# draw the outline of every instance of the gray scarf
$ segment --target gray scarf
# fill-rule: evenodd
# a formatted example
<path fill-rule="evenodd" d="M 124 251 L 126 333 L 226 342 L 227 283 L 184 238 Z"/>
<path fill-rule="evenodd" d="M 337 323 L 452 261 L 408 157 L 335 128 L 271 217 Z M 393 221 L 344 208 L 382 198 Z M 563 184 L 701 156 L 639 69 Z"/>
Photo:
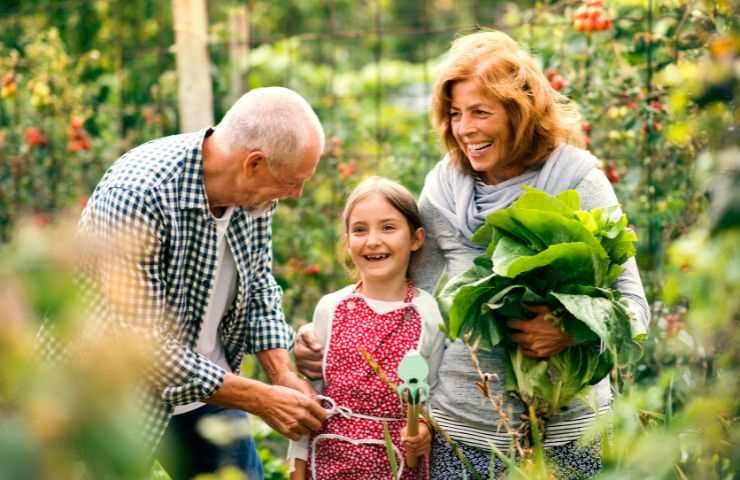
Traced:
<path fill-rule="evenodd" d="M 565 190 L 575 188 L 581 181 L 597 164 L 598 160 L 589 152 L 570 145 L 564 144 L 555 149 L 540 169 L 526 172 L 496 185 L 487 185 L 478 178 L 451 165 L 447 156 L 433 168 L 427 175 L 423 194 L 463 235 L 469 241 L 475 231 L 485 222 L 485 218 L 491 213 L 511 205 L 523 192 L 522 185 L 530 185 L 553 195 Z"/>

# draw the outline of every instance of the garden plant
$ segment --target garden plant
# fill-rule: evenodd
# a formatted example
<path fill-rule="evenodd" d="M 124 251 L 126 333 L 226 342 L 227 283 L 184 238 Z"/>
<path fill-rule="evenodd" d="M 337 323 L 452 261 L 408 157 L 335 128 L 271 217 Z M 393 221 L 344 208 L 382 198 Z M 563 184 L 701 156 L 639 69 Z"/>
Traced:
<path fill-rule="evenodd" d="M 301 200 L 281 203 L 275 222 L 274 267 L 283 291 L 286 316 L 296 326 L 308 321 L 318 298 L 346 283 L 338 219 L 345 196 L 365 175 L 378 174 L 396 178 L 418 194 L 426 173 L 442 155 L 428 118 L 428 99 L 436 65 L 456 34 L 488 27 L 504 30 L 536 55 L 554 88 L 580 104 L 586 141 L 613 185 L 629 223 L 618 228 L 636 233 L 635 251 L 652 309 L 652 322 L 641 347 L 642 356 L 624 369 L 599 364 L 618 390 L 612 413 L 602 418 L 588 437 L 604 439 L 602 478 L 731 479 L 740 471 L 740 336 L 740 177 L 737 97 L 740 89 L 740 32 L 736 0 L 561 0 L 498 2 L 308 0 L 304 2 L 249 2 L 250 40 L 242 71 L 245 89 L 272 84 L 287 85 L 308 97 L 324 123 L 328 136 L 326 152 Z M 4 1 L 0 9 L 0 301 L 0 466 L 0 478 L 143 478 L 132 420 L 130 368 L 142 361 L 134 347 L 106 352 L 91 344 L 63 364 L 49 366 L 38 362 L 34 338 L 42 319 L 52 318 L 62 332 L 87 328 L 72 277 L 75 249 L 86 248 L 72 233 L 74 220 L 103 171 L 124 151 L 147 140 L 177 132 L 177 77 L 170 47 L 174 41 L 169 1 Z M 246 2 L 209 2 L 210 53 L 216 117 L 229 105 L 228 11 Z M 284 441 L 268 430 L 258 433 L 267 478 L 285 478 Z M 510 477 L 548 478 L 547 465 L 512 465 Z M 105 407 L 114 398 L 124 398 L 125 407 L 114 414 Z M 243 368 L 244 375 L 262 375 L 248 359 Z M 556 296 L 546 288 L 536 294 L 555 303 Z M 589 290 L 591 297 L 612 301 L 608 293 Z M 489 330 L 478 346 L 496 343 Z M 485 263 L 486 275 L 505 273 Z M 588 287 L 605 288 L 608 282 L 592 282 Z M 220 478 L 239 478 L 225 470 Z"/>

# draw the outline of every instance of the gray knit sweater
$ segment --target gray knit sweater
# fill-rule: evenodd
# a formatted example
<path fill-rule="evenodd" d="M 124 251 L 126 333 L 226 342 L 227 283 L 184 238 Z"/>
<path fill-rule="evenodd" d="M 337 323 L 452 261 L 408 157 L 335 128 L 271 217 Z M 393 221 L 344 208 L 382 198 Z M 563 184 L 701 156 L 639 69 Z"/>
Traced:
<path fill-rule="evenodd" d="M 502 432 L 497 432 L 499 417 L 474 383 L 480 379 L 472 365 L 469 349 L 458 339 L 447 346 L 440 367 L 438 388 L 432 393 L 432 409 L 438 421 L 456 440 L 478 447 L 487 447 L 487 441 L 491 441 L 504 447 L 511 440 Z M 431 292 L 444 272 L 450 278 L 469 269 L 475 257 L 482 253 L 483 248 L 470 247 L 463 239 L 461 234 L 431 203 L 423 191 L 419 203 L 426 234 L 425 245 L 414 260 L 411 271 L 412 278 L 416 286 Z M 550 447 L 565 444 L 579 437 L 595 417 L 594 408 L 576 400 L 561 415 L 547 419 L 545 435 L 545 446 Z M 649 310 L 635 261 L 633 257 L 625 265 L 625 270 L 614 285 L 623 295 L 635 315 L 647 326 L 649 319 Z M 599 169 L 594 169 L 585 176 L 576 189 L 580 195 L 582 208 L 589 209 L 614 205 L 618 202 L 610 183 Z M 500 380 L 491 383 L 493 394 L 503 392 L 505 370 L 503 349 L 497 348 L 491 353 L 478 352 L 482 371 L 497 374 Z M 602 412 L 610 406 L 611 395 L 609 382 L 607 378 L 592 388 L 590 403 Z M 507 399 L 513 411 L 511 424 L 516 427 L 525 405 L 515 399 Z"/>

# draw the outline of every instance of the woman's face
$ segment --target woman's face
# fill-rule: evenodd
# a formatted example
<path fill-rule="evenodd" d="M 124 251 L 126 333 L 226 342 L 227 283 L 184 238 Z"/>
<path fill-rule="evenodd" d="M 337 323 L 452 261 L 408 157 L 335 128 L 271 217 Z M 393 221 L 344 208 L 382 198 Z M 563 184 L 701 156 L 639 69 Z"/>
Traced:
<path fill-rule="evenodd" d="M 450 123 L 453 136 L 462 152 L 468 159 L 472 168 L 481 175 L 486 183 L 493 184 L 514 176 L 507 172 L 511 168 L 502 168 L 508 154 L 511 134 L 507 114 L 502 103 L 483 94 L 483 89 L 478 79 L 469 79 L 454 83 L 451 90 L 451 103 L 449 115 Z"/>

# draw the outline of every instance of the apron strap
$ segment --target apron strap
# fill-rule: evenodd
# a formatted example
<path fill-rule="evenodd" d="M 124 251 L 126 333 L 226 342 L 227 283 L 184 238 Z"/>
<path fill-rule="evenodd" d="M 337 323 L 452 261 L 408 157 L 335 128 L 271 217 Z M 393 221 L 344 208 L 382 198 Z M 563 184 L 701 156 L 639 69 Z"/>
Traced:
<path fill-rule="evenodd" d="M 413 284 L 410 279 L 406 279 L 406 288 L 404 297 L 403 302 L 408 304 L 412 303 L 414 297 L 415 291 Z M 360 280 L 354 287 L 351 294 L 362 295 L 358 292 L 362 284 Z"/>

